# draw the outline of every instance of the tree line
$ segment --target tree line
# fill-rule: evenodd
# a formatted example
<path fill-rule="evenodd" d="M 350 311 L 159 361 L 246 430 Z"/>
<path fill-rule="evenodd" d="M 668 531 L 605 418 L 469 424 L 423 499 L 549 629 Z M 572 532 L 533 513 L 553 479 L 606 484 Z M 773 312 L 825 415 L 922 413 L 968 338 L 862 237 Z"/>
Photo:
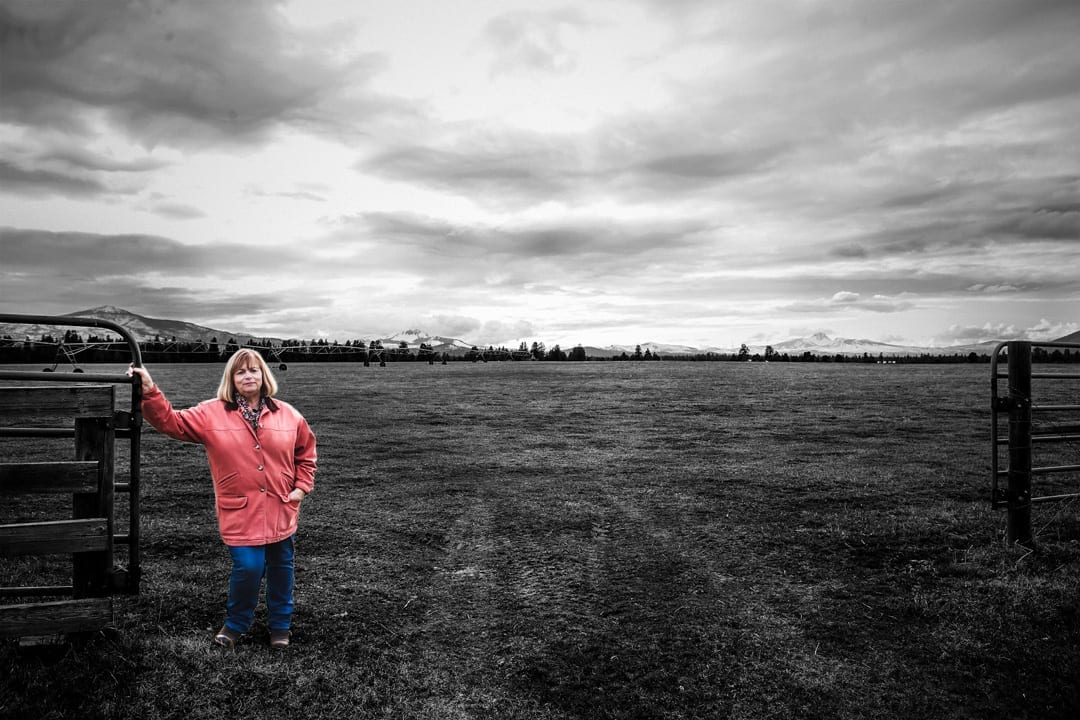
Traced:
<path fill-rule="evenodd" d="M 639 362 L 662 361 L 687 362 L 812 362 L 901 364 L 924 363 L 989 363 L 990 355 L 972 352 L 909 355 L 861 354 L 817 354 L 810 351 L 794 354 L 777 352 L 772 346 L 766 346 L 763 352 L 753 352 L 745 343 L 734 353 L 708 352 L 681 354 L 663 353 L 637 345 L 632 353 L 623 351 L 609 355 L 589 355 L 583 346 L 577 345 L 568 352 L 555 343 L 549 348 L 543 342 L 521 343 L 516 350 L 491 346 L 440 352 L 426 342 L 413 349 L 405 340 L 386 348 L 380 340 L 350 340 L 343 343 L 321 339 L 302 340 L 289 339 L 276 346 L 266 339 L 252 339 L 241 344 L 233 337 L 220 344 L 216 337 L 205 342 L 156 337 L 138 344 L 143 361 L 149 363 L 183 363 L 222 362 L 242 347 L 257 349 L 269 362 L 351 362 L 468 361 L 474 362 L 511 361 L 614 361 Z M 6 335 L 0 338 L 0 363 L 47 364 L 118 363 L 130 360 L 130 351 L 126 343 L 92 334 L 84 337 L 73 329 L 60 336 L 44 335 L 38 340 L 16 339 Z M 1080 363 L 1080 349 L 1033 347 L 1031 361 L 1039 363 Z"/>

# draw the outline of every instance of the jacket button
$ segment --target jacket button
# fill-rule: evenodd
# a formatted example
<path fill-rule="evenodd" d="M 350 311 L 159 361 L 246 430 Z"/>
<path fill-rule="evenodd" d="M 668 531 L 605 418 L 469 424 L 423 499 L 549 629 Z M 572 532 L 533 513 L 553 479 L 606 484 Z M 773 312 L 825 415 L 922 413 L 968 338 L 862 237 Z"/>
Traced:
<path fill-rule="evenodd" d="M 265 488 L 260 488 L 260 492 L 265 492 Z"/>
<path fill-rule="evenodd" d="M 265 468 L 261 465 L 259 465 L 257 469 L 260 471 L 261 471 Z"/>
<path fill-rule="evenodd" d="M 257 444 L 254 447 L 255 450 L 261 450 L 261 446 Z"/>

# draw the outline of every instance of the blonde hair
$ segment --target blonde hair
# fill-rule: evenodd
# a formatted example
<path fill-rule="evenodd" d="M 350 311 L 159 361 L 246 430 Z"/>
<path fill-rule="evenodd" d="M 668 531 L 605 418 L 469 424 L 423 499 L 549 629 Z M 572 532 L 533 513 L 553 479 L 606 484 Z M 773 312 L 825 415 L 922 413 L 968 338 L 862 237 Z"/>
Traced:
<path fill-rule="evenodd" d="M 217 399 L 229 402 L 236 402 L 237 393 L 233 379 L 236 370 L 244 366 L 257 367 L 261 370 L 263 381 L 261 391 L 263 397 L 272 397 L 277 392 L 278 386 L 273 374 L 260 353 L 254 350 L 245 348 L 238 351 L 231 356 L 225 367 L 217 393 Z"/>

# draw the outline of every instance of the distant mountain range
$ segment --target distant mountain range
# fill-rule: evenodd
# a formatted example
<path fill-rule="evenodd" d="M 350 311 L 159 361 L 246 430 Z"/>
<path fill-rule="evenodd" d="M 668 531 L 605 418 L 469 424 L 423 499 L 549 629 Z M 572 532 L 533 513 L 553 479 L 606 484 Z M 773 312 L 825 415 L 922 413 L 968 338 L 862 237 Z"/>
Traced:
<path fill-rule="evenodd" d="M 124 328 L 139 342 L 159 340 L 168 341 L 174 338 L 178 340 L 206 342 L 215 339 L 224 345 L 231 338 L 242 344 L 262 337 L 246 332 L 235 332 L 210 328 L 183 321 L 145 317 L 114 306 L 107 305 L 65 314 L 60 317 L 77 318 L 90 318 L 112 322 Z M 16 338 L 27 336 L 35 339 L 44 334 L 57 335 L 57 327 L 44 325 L 0 325 L 0 335 L 9 335 Z M 99 336 L 110 334 L 105 329 L 72 327 L 82 336 L 93 334 Z"/>
<path fill-rule="evenodd" d="M 126 329 L 138 341 L 173 340 L 208 342 L 215 338 L 222 345 L 232 339 L 243 345 L 253 340 L 268 341 L 278 346 L 283 339 L 211 328 L 183 321 L 145 317 L 123 309 L 108 305 L 69 313 L 63 317 L 90 318 L 110 321 Z M 815 355 L 902 356 L 919 355 L 990 354 L 999 341 L 944 347 L 927 347 L 896 345 L 864 339 L 833 338 L 821 332 L 809 337 L 797 338 L 771 344 L 775 352 L 792 356 L 810 352 Z M 438 353 L 460 354 L 480 345 L 459 339 L 426 334 L 419 329 L 410 329 L 387 337 L 343 338 L 339 340 L 362 339 L 367 342 L 378 340 L 387 348 L 399 347 L 403 341 L 410 349 L 416 349 L 422 342 Z M 639 346 L 642 352 L 664 355 L 733 354 L 740 348 L 696 347 L 649 342 L 643 342 L 634 345 L 584 346 L 588 357 L 612 357 L 624 352 L 631 356 Z M 37 338 L 44 334 L 56 334 L 56 326 L 0 324 L 0 336 Z M 73 328 L 82 335 L 95 334 L 104 335 L 107 331 L 90 328 Z M 1080 343 L 1080 331 L 1054 341 Z M 752 354 L 764 354 L 766 345 L 747 345 Z M 311 338 L 290 338 L 298 341 Z M 569 353 L 571 347 L 561 348 Z"/>

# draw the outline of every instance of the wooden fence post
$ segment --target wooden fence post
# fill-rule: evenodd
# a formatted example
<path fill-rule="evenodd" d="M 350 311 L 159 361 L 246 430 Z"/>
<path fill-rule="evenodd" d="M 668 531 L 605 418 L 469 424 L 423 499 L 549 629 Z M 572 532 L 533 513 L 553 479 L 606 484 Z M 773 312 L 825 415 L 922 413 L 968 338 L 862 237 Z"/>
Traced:
<path fill-rule="evenodd" d="M 91 493 L 76 493 L 73 497 L 73 519 L 92 518 L 105 518 L 108 524 L 106 549 L 99 551 L 73 554 L 73 595 L 77 598 L 106 596 L 110 593 L 111 575 L 113 567 L 114 505 L 114 441 L 115 431 L 110 418 L 77 418 L 75 424 L 75 460 L 93 460 L 98 462 L 98 491 Z"/>

